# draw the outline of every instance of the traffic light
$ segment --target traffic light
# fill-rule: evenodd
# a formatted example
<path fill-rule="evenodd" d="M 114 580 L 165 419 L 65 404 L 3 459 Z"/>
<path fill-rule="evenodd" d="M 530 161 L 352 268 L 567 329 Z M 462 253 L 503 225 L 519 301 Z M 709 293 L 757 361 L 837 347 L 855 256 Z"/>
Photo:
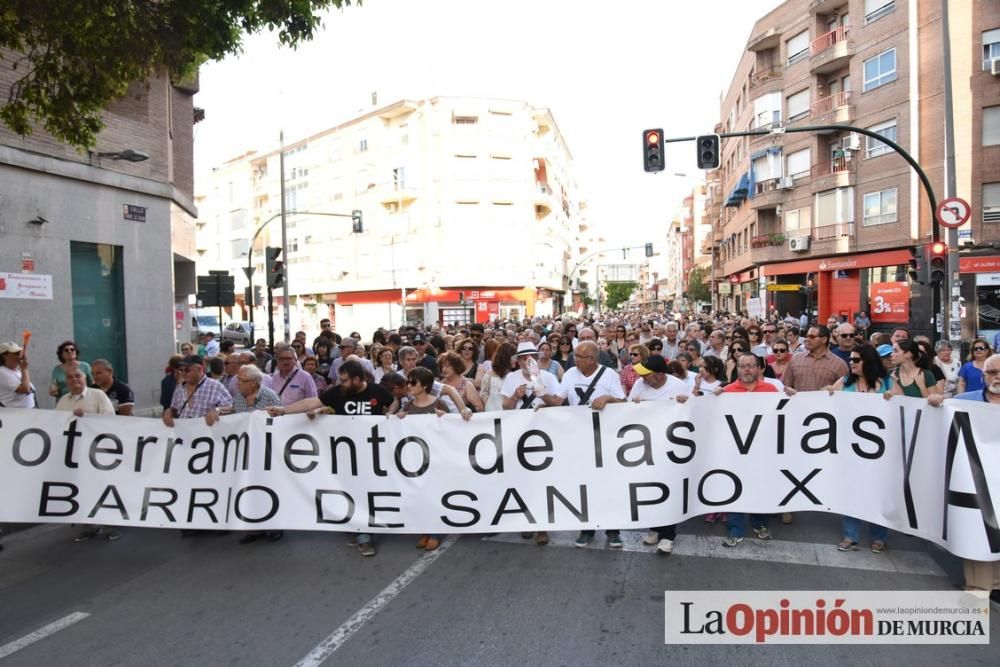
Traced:
<path fill-rule="evenodd" d="M 653 244 L 651 243 L 646 243 L 645 246 L 645 257 L 649 258 L 653 256 Z"/>
<path fill-rule="evenodd" d="M 648 129 L 643 132 L 643 148 L 644 170 L 647 172 L 657 172 L 662 171 L 665 167 L 663 129 Z"/>
<path fill-rule="evenodd" d="M 928 282 L 932 284 L 942 284 L 946 281 L 948 260 L 948 247 L 946 243 L 940 241 L 936 241 L 927 246 L 926 267 L 928 278 Z"/>
<path fill-rule="evenodd" d="M 911 256 L 908 262 L 909 266 L 908 273 L 912 283 L 923 284 L 927 283 L 927 266 L 924 255 L 925 251 L 925 247 L 921 246 L 914 246 L 909 248 Z"/>
<path fill-rule="evenodd" d="M 697 165 L 699 169 L 715 169 L 719 167 L 720 163 L 720 137 L 716 134 L 699 136 L 696 140 L 697 150 Z"/>
<path fill-rule="evenodd" d="M 278 259 L 283 251 L 281 247 L 265 247 L 265 254 L 266 262 L 265 266 L 267 285 L 270 288 L 279 288 L 283 286 L 285 281 L 285 263 Z"/>
<path fill-rule="evenodd" d="M 352 211 L 352 229 L 353 233 L 359 234 L 363 232 L 363 228 L 362 211 L 356 209 Z"/>

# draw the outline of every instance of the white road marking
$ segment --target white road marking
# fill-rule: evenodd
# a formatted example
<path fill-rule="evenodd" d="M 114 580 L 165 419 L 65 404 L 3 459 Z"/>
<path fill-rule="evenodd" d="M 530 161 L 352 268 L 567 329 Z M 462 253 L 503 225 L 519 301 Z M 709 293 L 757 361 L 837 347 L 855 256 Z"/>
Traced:
<path fill-rule="evenodd" d="M 426 553 L 347 620 L 297 663 L 295 667 L 317 667 L 344 644 L 353 634 L 359 630 L 421 574 L 437 559 L 459 540 L 459 535 L 452 535 L 443 540 L 437 550 Z"/>
<path fill-rule="evenodd" d="M 76 623 L 90 616 L 90 614 L 82 612 L 74 612 L 47 625 L 21 638 L 8 643 L 0 647 L 0 660 L 20 650 Z"/>
<path fill-rule="evenodd" d="M 754 560 L 794 564 L 937 576 L 947 576 L 930 554 L 923 552 L 888 549 L 881 554 L 874 554 L 864 547 L 852 552 L 839 552 L 834 544 L 814 543 L 774 540 L 762 541 L 751 534 L 741 544 L 733 548 L 722 547 L 722 536 L 680 534 L 674 542 L 673 555 L 744 560 Z M 655 547 L 642 544 L 643 531 L 622 531 L 623 551 L 655 553 Z M 572 547 L 577 533 L 565 532 L 552 532 L 550 536 L 550 546 Z M 532 541 L 521 539 L 518 533 L 504 533 L 482 539 L 486 541 L 526 544 L 538 549 Z M 587 549 L 608 549 L 603 532 L 599 531 Z"/>

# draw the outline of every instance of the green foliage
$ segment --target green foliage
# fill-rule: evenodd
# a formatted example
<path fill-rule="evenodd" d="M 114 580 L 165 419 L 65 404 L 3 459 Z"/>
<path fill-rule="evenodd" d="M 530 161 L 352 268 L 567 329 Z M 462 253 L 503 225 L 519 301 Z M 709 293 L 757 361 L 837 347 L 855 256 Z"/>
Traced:
<path fill-rule="evenodd" d="M 638 286 L 637 282 L 616 282 L 605 285 L 605 290 L 607 297 L 605 305 L 607 309 L 612 310 L 616 309 L 621 304 L 629 300 L 629 299 Z"/>
<path fill-rule="evenodd" d="M 92 148 L 102 127 L 101 112 L 112 102 L 126 94 L 129 86 L 166 70 L 176 81 L 192 77 L 205 60 L 216 60 L 241 51 L 243 36 L 265 29 L 276 31 L 280 44 L 294 48 L 313 37 L 323 10 L 352 4 L 352 0 L 5 0 L 0 11 L 0 67 L 8 67 L 17 76 L 0 111 L 0 121 L 20 136 L 27 136 L 37 123 L 56 138 L 78 148 Z"/>
<path fill-rule="evenodd" d="M 706 280 L 707 276 L 707 270 L 703 267 L 697 266 L 690 272 L 688 283 L 687 294 L 690 299 L 697 301 L 706 302 L 711 300 L 710 285 Z"/>

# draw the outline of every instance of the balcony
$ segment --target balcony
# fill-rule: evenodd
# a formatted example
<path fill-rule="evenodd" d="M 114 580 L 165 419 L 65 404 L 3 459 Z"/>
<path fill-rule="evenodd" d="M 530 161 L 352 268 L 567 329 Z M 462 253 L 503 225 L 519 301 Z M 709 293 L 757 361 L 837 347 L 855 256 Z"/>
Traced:
<path fill-rule="evenodd" d="M 398 182 L 378 186 L 378 201 L 384 205 L 388 206 L 394 204 L 405 206 L 414 200 L 418 197 L 418 192 L 417 188 L 402 181 Z"/>
<path fill-rule="evenodd" d="M 829 241 L 846 237 L 853 238 L 855 235 L 855 223 L 851 222 L 846 222 L 816 227 L 812 231 L 812 237 L 815 242 Z"/>
<path fill-rule="evenodd" d="M 755 92 L 765 93 L 781 89 L 783 74 L 783 68 L 779 66 L 770 66 L 765 68 L 759 68 L 752 73 L 749 79 L 749 89 Z M 759 90 L 757 89 L 768 83 L 773 83 L 773 86 L 768 86 L 764 89 Z"/>
<path fill-rule="evenodd" d="M 820 14 L 828 14 L 846 4 L 846 0 L 811 0 L 809 7 L 809 11 L 811 15 Z"/>
<path fill-rule="evenodd" d="M 810 188 L 813 193 L 835 188 L 853 186 L 855 179 L 855 161 L 852 156 L 844 154 L 812 166 Z"/>
<path fill-rule="evenodd" d="M 855 110 L 852 104 L 852 91 L 842 91 L 830 96 L 816 100 L 811 106 L 812 122 L 818 125 L 828 124 L 851 123 L 855 116 Z"/>
<path fill-rule="evenodd" d="M 854 43 L 849 40 L 850 26 L 841 26 L 813 40 L 810 46 L 810 70 L 814 73 L 825 73 L 840 69 L 846 66 L 850 58 L 854 53 Z"/>
<path fill-rule="evenodd" d="M 780 188 L 781 178 L 772 178 L 754 183 L 754 195 L 750 199 L 751 208 L 756 209 L 761 209 L 774 208 L 782 202 L 784 198 L 784 192 Z"/>
<path fill-rule="evenodd" d="M 749 39 L 746 48 L 747 51 L 757 52 L 779 47 L 781 40 L 781 30 L 777 27 L 772 27 L 764 32 Z"/>

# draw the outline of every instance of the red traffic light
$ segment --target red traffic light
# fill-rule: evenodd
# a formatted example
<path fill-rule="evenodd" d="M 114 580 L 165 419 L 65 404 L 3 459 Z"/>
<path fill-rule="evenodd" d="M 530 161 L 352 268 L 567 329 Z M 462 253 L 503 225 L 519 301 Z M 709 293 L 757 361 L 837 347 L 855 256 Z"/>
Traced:
<path fill-rule="evenodd" d="M 929 248 L 931 255 L 943 255 L 947 253 L 948 249 L 947 245 L 943 242 L 938 241 L 931 244 Z"/>
<path fill-rule="evenodd" d="M 646 139 L 649 144 L 657 144 L 662 142 L 662 133 L 657 130 L 652 130 L 647 132 Z"/>

